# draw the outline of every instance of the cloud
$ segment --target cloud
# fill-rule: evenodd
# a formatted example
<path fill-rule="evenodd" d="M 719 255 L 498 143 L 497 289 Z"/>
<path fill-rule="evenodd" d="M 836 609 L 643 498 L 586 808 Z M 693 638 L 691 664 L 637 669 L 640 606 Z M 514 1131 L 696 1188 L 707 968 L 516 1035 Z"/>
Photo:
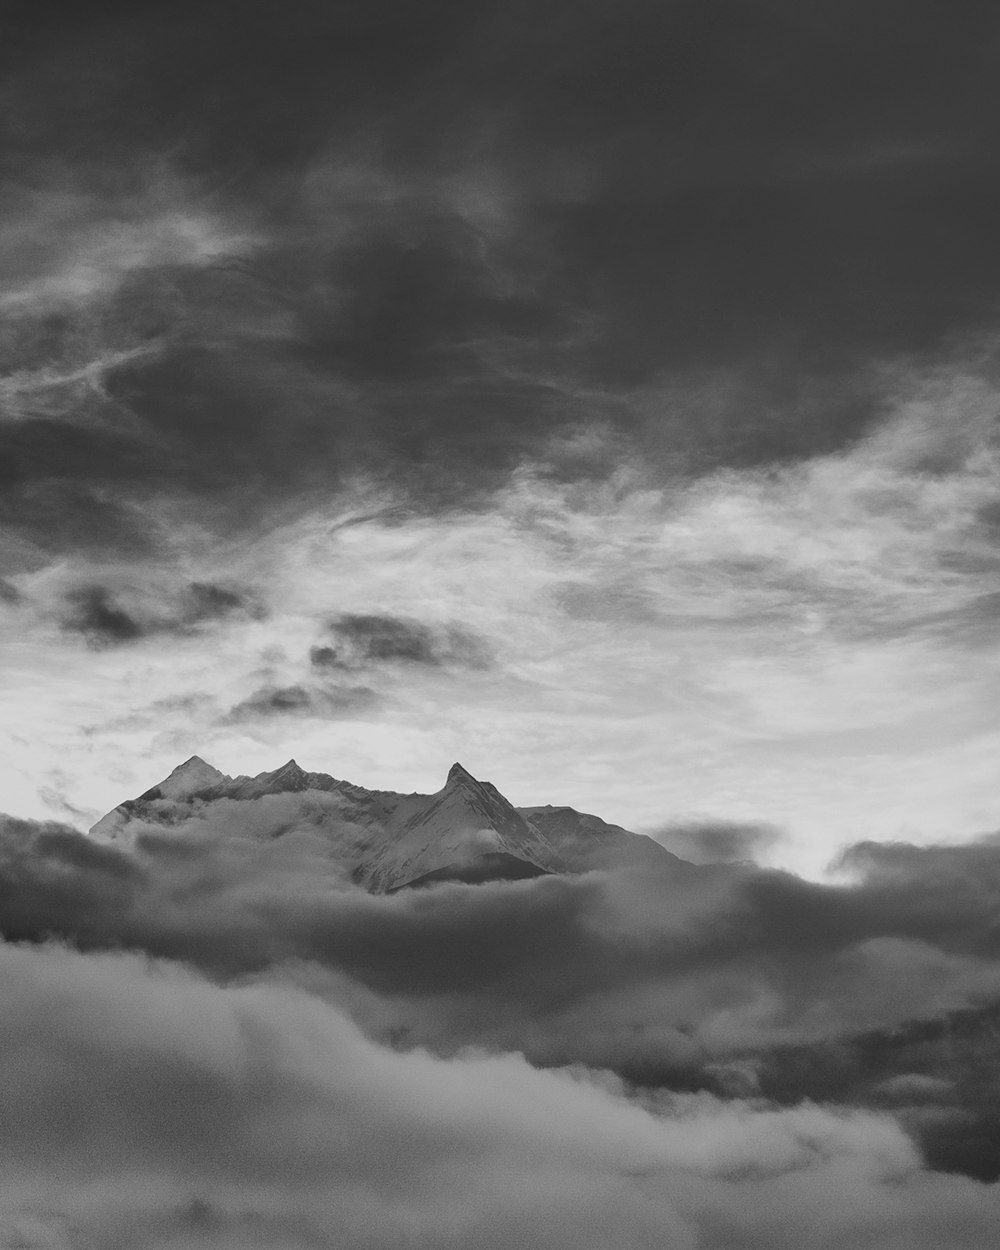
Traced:
<path fill-rule="evenodd" d="M 102 737 L 127 718 L 144 726 L 134 773 L 169 770 L 181 753 L 207 750 L 237 771 L 268 763 L 254 736 L 226 732 L 218 717 L 171 713 L 160 701 L 193 690 L 228 710 L 260 690 L 321 689 L 327 682 L 375 689 L 383 701 L 373 717 L 329 738 L 328 720 L 285 716 L 281 750 L 324 770 L 334 752 L 337 772 L 385 788 L 422 789 L 456 756 L 479 761 L 519 803 L 564 802 L 636 829 L 720 819 L 742 825 L 773 823 L 787 832 L 771 859 L 818 874 L 840 843 L 866 836 L 932 840 L 944 828 L 963 838 L 996 824 L 995 723 L 987 621 L 998 578 L 989 508 L 997 497 L 993 364 L 959 353 L 949 366 L 927 374 L 901 369 L 894 406 L 879 428 L 849 451 L 757 471 L 731 469 L 665 487 L 598 430 L 593 441 L 618 467 L 605 485 L 561 479 L 545 465 L 526 465 L 485 506 L 419 514 L 382 484 L 359 485 L 345 500 L 336 496 L 219 544 L 188 511 L 165 506 L 161 531 L 174 533 L 168 553 L 70 560 L 17 579 L 27 619 L 40 603 L 42 627 L 66 613 L 64 589 L 107 586 L 108 604 L 141 625 L 174 616 L 190 581 L 217 584 L 260 597 L 272 614 L 253 628 L 213 631 L 211 653 L 173 645 L 178 634 L 156 633 L 142 646 L 104 647 L 99 684 L 91 653 L 75 663 L 43 627 L 24 658 L 25 674 L 61 665 L 62 690 L 87 725 L 106 727 L 83 743 L 52 704 L 24 697 L 20 715 L 36 746 L 11 741 L 6 759 L 28 773 L 52 743 L 86 789 L 67 796 L 78 807 L 108 806 L 117 795 L 99 784 L 122 759 L 121 742 Z M 363 659 L 366 642 L 328 632 L 340 616 L 385 618 L 415 627 L 409 654 L 437 655 L 441 664 Z M 479 641 L 489 666 L 473 667 L 449 627 Z M 24 812 L 47 811 L 33 795 Z"/>
<path fill-rule="evenodd" d="M 802 460 L 848 448 L 879 421 L 888 397 L 878 361 L 928 352 L 994 318 L 993 204 L 997 191 L 989 124 L 997 89 L 971 52 L 996 35 L 984 10 L 961 29 L 925 9 L 903 36 L 888 0 L 864 20 L 802 21 L 770 3 L 749 23 L 727 2 L 715 20 L 599 4 L 570 21 L 555 3 L 525 23 L 517 5 L 337 11 L 310 3 L 279 31 L 268 3 L 249 16 L 218 0 L 200 12 L 108 11 L 85 31 L 64 8 L 47 24 L 26 14 L 15 23 L 22 55 L 6 67 L 1 88 L 8 128 L 7 230 L 0 238 L 9 412 L 2 434 L 16 501 L 7 520 L 38 554 L 163 541 L 154 503 L 168 502 L 215 533 L 243 532 L 373 475 L 420 511 L 484 501 L 524 462 L 544 459 L 555 441 L 578 449 L 554 468 L 577 481 L 606 480 L 622 456 L 580 455 L 583 435 L 599 424 L 658 478 Z M 171 65 L 186 65 L 181 103 Z"/>
<path fill-rule="evenodd" d="M 983 1074 L 993 1052 L 1000 1001 L 1000 965 L 994 935 L 997 839 L 971 847 L 903 848 L 891 879 L 877 867 L 851 884 L 817 885 L 786 874 L 743 867 L 621 870 L 477 887 L 449 885 L 374 897 L 352 884 L 351 870 L 372 834 L 348 821 L 336 794 L 266 796 L 251 802 L 224 800 L 189 808 L 163 800 L 148 821 L 130 824 L 133 851 L 98 846 L 63 825 L 8 821 L 0 839 L 0 900 L 6 938 L 37 943 L 53 935 L 89 951 L 128 949 L 187 963 L 226 981 L 253 976 L 300 985 L 349 1011 L 374 1039 L 451 1056 L 470 1046 L 496 1053 L 519 1052 L 541 1067 L 575 1065 L 613 1071 L 636 1085 L 735 1097 L 765 1096 L 786 1107 L 805 1099 L 898 1114 L 936 1166 L 994 1180 L 989 1142 L 1000 1130 L 1000 1106 Z M 929 1105 L 925 1081 L 937 1081 Z"/>
<path fill-rule="evenodd" d="M 138 623 L 126 612 L 111 603 L 109 593 L 105 587 L 95 586 L 75 592 L 73 596 L 78 613 L 68 621 L 68 627 L 86 635 L 95 641 L 117 643 L 133 641 L 139 638 L 144 632 Z"/>
<path fill-rule="evenodd" d="M 120 215 L 116 221 L 99 194 L 65 189 L 60 196 L 45 188 L 14 188 L 6 225 L 0 233 L 0 252 L 7 289 L 0 302 L 0 311 L 21 318 L 37 318 L 116 293 L 135 271 L 209 265 L 226 256 L 248 251 L 253 239 L 226 228 L 224 223 L 190 207 L 183 187 L 158 184 L 153 178 L 138 194 L 124 195 L 115 204 Z"/>
<path fill-rule="evenodd" d="M 228 723 L 251 722 L 278 716 L 308 716 L 325 718 L 354 715 L 378 706 L 379 698 L 375 691 L 365 686 L 344 686 L 336 685 L 310 688 L 300 685 L 283 687 L 265 686 L 233 706 L 225 716 Z"/>
<path fill-rule="evenodd" d="M 0 235 L 0 523 L 14 598 L 0 625 L 11 651 L 9 736 L 0 755 L 11 806 L 81 814 L 146 769 L 200 750 L 251 770 L 274 733 L 298 756 L 375 785 L 419 788 L 454 756 L 482 760 L 517 802 L 562 801 L 681 835 L 701 858 L 768 857 L 814 871 L 848 841 L 836 885 L 749 867 L 708 866 L 678 882 L 629 871 L 373 899 L 352 887 L 330 846 L 364 841 L 330 804 L 305 813 L 279 801 L 158 814 L 128 854 L 88 844 L 67 826 L 10 824 L 0 834 L 0 915 L 21 949 L 0 948 L 10 1193 L 0 1240 L 53 1245 L 328 1245 L 331 1227 L 345 1246 L 726 1246 L 983 1246 L 997 1224 L 989 1161 L 995 1158 L 996 846 L 918 846 L 996 826 L 996 559 L 997 19 L 989 6 L 852 6 L 587 4 L 241 4 L 76 6 L 43 0 L 9 22 L 0 56 L 4 223 Z M 910 1141 L 967 1177 L 922 1172 Z"/>
<path fill-rule="evenodd" d="M 781 831 L 766 825 L 741 824 L 734 822 L 706 822 L 689 825 L 669 825 L 655 832 L 656 839 L 683 859 L 696 863 L 712 863 L 755 860 L 780 840 Z"/>
<path fill-rule="evenodd" d="M 63 621 L 64 629 L 82 634 L 94 646 L 113 646 L 134 642 L 153 635 L 188 633 L 203 625 L 233 617 L 261 617 L 263 610 L 253 595 L 245 591 L 206 582 L 192 582 L 180 590 L 173 602 L 165 602 L 162 594 L 154 598 L 140 588 L 124 586 L 112 591 L 108 586 L 97 584 L 78 587 L 66 593 L 66 600 L 72 611 Z"/>
<path fill-rule="evenodd" d="M 486 669 L 491 660 L 488 644 L 471 632 L 455 625 L 432 627 L 411 619 L 371 614 L 344 614 L 329 623 L 329 631 L 336 640 L 336 646 L 317 646 L 310 650 L 310 663 L 317 669 L 349 668 L 368 664 L 405 663 L 433 668 L 447 666 Z"/>
<path fill-rule="evenodd" d="M 631 1099 L 621 1085 L 580 1074 L 535 1072 L 519 1057 L 465 1055 L 444 1061 L 421 1052 L 396 1053 L 373 1044 L 335 1008 L 304 991 L 262 983 L 222 989 L 180 970 L 123 955 L 83 956 L 57 948 L 32 949 L 0 948 L 0 979 L 10 1011 L 3 1014 L 4 1110 L 13 1128 L 4 1143 L 8 1220 L 41 1235 L 109 1244 L 127 1233 L 147 1245 L 188 1244 L 328 1244 L 330 1213 L 336 1211 L 339 1244 L 365 1250 L 404 1238 L 417 1247 L 476 1243 L 499 1250 L 526 1243 L 550 1248 L 622 1246 L 745 1244 L 765 1238 L 776 1248 L 843 1236 L 848 1220 L 854 1244 L 932 1246 L 946 1229 L 954 1245 L 979 1245 L 995 1218 L 993 1190 L 974 1190 L 960 1178 L 928 1177 L 905 1137 L 886 1117 L 807 1106 L 789 1110 L 704 1098 Z M 87 1073 L 68 1056 L 91 1055 Z M 99 1195 L 84 1196 L 99 1177 Z"/>
<path fill-rule="evenodd" d="M 134 1050 L 144 988 L 124 988 L 133 967 L 159 987 L 179 974 L 99 955 L 124 949 L 198 969 L 211 979 L 189 1024 L 180 1006 L 175 1036 L 197 1038 L 212 995 L 260 991 L 283 1002 L 270 1042 L 252 1042 L 267 1057 L 311 1034 L 288 1004 L 303 995 L 312 1012 L 348 1013 L 369 1039 L 360 1048 L 395 1050 L 401 1066 L 439 1063 L 461 1083 L 468 1128 L 471 1070 L 521 1070 L 570 1068 L 585 1082 L 680 1125 L 684 1173 L 741 1187 L 742 1203 L 704 1208 L 700 1182 L 678 1208 L 708 1238 L 790 1237 L 805 1213 L 812 1178 L 854 1176 L 870 1167 L 892 1183 L 870 1194 L 871 1246 L 883 1245 L 897 1184 L 914 1185 L 913 1197 L 953 1184 L 971 1219 L 985 1218 L 986 1191 L 917 1171 L 913 1141 L 933 1168 L 993 1182 L 1000 1111 L 991 1082 L 1000 998 L 1000 967 L 994 934 L 1000 841 L 994 836 L 964 847 L 856 846 L 843 859 L 844 881 L 824 885 L 753 867 L 599 872 L 483 886 L 446 885 L 373 897 L 351 884 L 349 867 L 370 835 L 345 819 L 336 794 L 287 795 L 187 806 L 161 801 L 148 822 L 134 822 L 132 851 L 97 845 L 64 825 L 6 820 L 0 833 L 0 907 L 4 935 L 47 960 L 85 960 L 68 978 L 74 993 L 92 994 L 86 960 L 106 968 L 130 1013 L 121 1044 Z M 228 1170 L 219 1189 L 189 1186 L 186 1172 L 168 1183 L 157 1219 L 178 1220 L 195 1196 L 225 1228 L 241 1207 Z M 99 1149 L 113 1151 L 116 1131 L 145 1134 L 157 1114 L 155 1101 L 135 1127 L 128 1093 L 110 1103 L 113 1124 Z M 58 1173 L 72 1146 L 43 1136 L 46 1176 Z M 645 1188 L 657 1165 L 633 1161 L 614 1172 Z M 228 1076 L 215 1093 L 207 1075 L 199 1098 L 243 1098 Z M 174 1168 L 162 1127 L 149 1166 Z M 367 1088 L 363 1067 L 341 1069 L 354 1090 Z M 73 943 L 80 955 L 45 953 L 52 938 Z M 182 1133 L 201 1131 L 185 1110 L 170 1121 Z M 386 1212 L 395 1200 L 381 1189 L 368 1200 Z M 81 1012 L 64 1005 L 58 1018 L 74 1029 Z M 936 1235 L 955 1236 L 948 1205 Z M 788 1226 L 766 1223 L 776 1200 Z M 124 1026 L 110 1012 L 108 1048 Z M 272 1084 L 265 1114 L 282 1117 Z M 285 1210 L 284 1200 L 268 1190 L 267 1211 Z M 242 1023 L 231 1035 L 256 1039 L 255 1026 Z M 177 1080 L 200 1082 L 185 1059 Z M 254 1168 L 283 1167 L 267 1152 Z M 834 1204 L 827 1216 L 836 1230 L 844 1213 Z M 920 1245 L 916 1226 L 906 1225 L 907 1245 Z M 492 1166 L 479 1154 L 476 1185 Z M 299 1127 L 288 1140 L 318 1141 Z M 47 983 L 33 970 L 23 984 Z M 231 1132 L 227 1110 L 217 1132 Z"/>

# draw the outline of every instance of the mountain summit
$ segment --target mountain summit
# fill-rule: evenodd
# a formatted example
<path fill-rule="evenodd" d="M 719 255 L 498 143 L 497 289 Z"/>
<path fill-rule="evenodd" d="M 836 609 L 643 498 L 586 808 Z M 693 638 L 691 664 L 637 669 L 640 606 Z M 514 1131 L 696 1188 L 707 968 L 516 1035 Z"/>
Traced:
<path fill-rule="evenodd" d="M 684 868 L 683 862 L 652 840 L 568 807 L 514 807 L 491 783 L 478 780 L 458 762 L 450 768 L 443 789 L 428 795 L 369 790 L 326 774 L 307 772 L 293 759 L 271 772 L 231 778 L 194 755 L 137 798 L 121 803 L 93 826 L 89 834 L 100 841 L 131 844 L 142 832 L 179 830 L 194 817 L 201 829 L 211 826 L 212 814 L 226 804 L 226 828 L 234 827 L 232 804 L 247 804 L 247 837 L 277 837 L 299 827 L 318 830 L 329 844 L 330 854 L 357 882 L 376 894 L 448 880 L 470 883 L 633 865 Z"/>
<path fill-rule="evenodd" d="M 380 891 L 443 879 L 478 881 L 500 877 L 535 876 L 559 869 L 560 856 L 550 842 L 513 807 L 490 783 L 479 782 L 457 762 L 450 770 L 444 788 L 417 804 L 402 803 L 386 822 L 392 836 L 381 853 L 361 871 L 361 879 L 373 890 Z"/>

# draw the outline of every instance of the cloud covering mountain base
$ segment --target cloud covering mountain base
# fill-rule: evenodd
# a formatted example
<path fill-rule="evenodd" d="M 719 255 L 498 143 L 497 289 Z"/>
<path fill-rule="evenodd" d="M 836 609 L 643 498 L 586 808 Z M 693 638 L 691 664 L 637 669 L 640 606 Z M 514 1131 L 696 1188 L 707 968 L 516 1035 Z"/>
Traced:
<path fill-rule="evenodd" d="M 4 1236 L 24 1247 L 186 1246 L 491 1247 L 816 1247 L 983 1247 L 1000 1213 L 995 1023 L 1000 1016 L 1000 843 L 994 836 L 960 849 L 859 845 L 845 858 L 843 883 L 826 886 L 745 864 L 653 873 L 648 866 L 471 886 L 452 883 L 376 896 L 355 885 L 329 856 L 329 833 L 284 794 L 231 804 L 200 824 L 140 832 L 130 849 L 97 843 L 66 826 L 5 819 L 0 836 L 0 973 L 5 1175 Z M 268 826 L 283 802 L 289 821 L 280 837 L 247 836 L 254 820 Z"/>

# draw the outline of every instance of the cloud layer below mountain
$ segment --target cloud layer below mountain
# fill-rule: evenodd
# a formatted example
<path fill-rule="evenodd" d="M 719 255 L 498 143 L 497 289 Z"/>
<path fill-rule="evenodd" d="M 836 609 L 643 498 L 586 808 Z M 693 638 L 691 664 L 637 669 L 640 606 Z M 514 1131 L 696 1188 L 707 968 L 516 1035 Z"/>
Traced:
<path fill-rule="evenodd" d="M 667 1091 L 685 1095 L 696 1109 L 745 1102 L 747 1115 L 781 1116 L 814 1101 L 827 1116 L 882 1120 L 937 1168 L 992 1182 L 1000 1130 L 1000 1098 L 990 1075 L 1000 1008 L 1000 965 L 995 930 L 1000 884 L 1000 845 L 995 837 L 959 848 L 857 845 L 845 859 L 841 884 L 821 885 L 748 865 L 679 869 L 668 858 L 661 872 L 620 870 L 475 887 L 442 885 L 380 898 L 354 886 L 330 858 L 329 839 L 358 835 L 337 825 L 337 796 L 287 794 L 240 802 L 222 800 L 171 829 L 150 825 L 130 852 L 96 844 L 68 827 L 8 820 L 3 828 L 0 885 L 4 936 L 27 958 L 57 957 L 44 943 L 56 939 L 73 943 L 77 964 L 113 965 L 105 952 L 134 951 L 188 970 L 208 999 L 254 984 L 348 1016 L 376 1048 L 435 1056 L 461 1066 L 468 1054 L 520 1056 L 539 1068 L 588 1072 L 617 1096 L 672 1107 Z"/>
<path fill-rule="evenodd" d="M 0 976 L 7 1004 L 1 1038 L 12 1079 L 1 1096 L 13 1131 L 5 1136 L 5 1237 L 24 1246 L 201 1246 L 448 1246 L 631 1247 L 717 1245 L 833 1245 L 849 1227 L 858 1246 L 979 1245 L 997 1215 L 995 1197 L 959 1177 L 927 1176 L 901 1131 L 884 1117 L 805 1106 L 785 1111 L 703 1097 L 663 1097 L 646 1102 L 605 1077 L 533 1071 L 520 1057 L 467 1054 L 445 1060 L 417 1051 L 398 1053 L 371 1044 L 337 1008 L 301 990 L 256 983 L 223 990 L 187 973 L 120 955 L 82 957 L 57 948 L 28 950 L 0 949 Z"/>
<path fill-rule="evenodd" d="M 66 826 L 6 820 L 0 838 L 0 982 L 3 992 L 5 1238 L 24 1247 L 332 1245 L 353 1247 L 542 1246 L 829 1246 L 890 1247 L 983 1246 L 1000 1211 L 991 1144 L 1000 1137 L 1000 1104 L 990 1077 L 1000 996 L 996 935 L 1000 848 L 995 837 L 964 848 L 854 847 L 843 864 L 851 880 L 827 887 L 751 867 L 613 873 L 371 896 L 341 878 L 326 853 L 334 798 L 278 795 L 219 804 L 171 831 L 149 827 L 129 852 L 95 844 Z M 283 818 L 283 835 L 254 837 Z"/>

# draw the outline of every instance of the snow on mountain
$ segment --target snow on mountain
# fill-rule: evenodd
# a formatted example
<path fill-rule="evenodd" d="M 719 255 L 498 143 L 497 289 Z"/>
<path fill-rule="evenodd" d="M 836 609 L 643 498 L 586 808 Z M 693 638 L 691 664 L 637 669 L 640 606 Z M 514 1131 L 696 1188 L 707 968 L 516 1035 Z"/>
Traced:
<path fill-rule="evenodd" d="M 146 810 L 157 800 L 167 800 L 173 802 L 182 802 L 205 790 L 224 785 L 232 780 L 197 756 L 193 756 L 173 770 L 166 779 L 142 794 L 138 799 L 125 801 L 108 813 L 90 829 L 91 836 L 104 840 L 116 841 L 131 820 Z"/>
<path fill-rule="evenodd" d="M 183 799 L 206 787 L 228 781 L 226 776 L 197 756 L 193 756 L 176 768 L 172 772 L 157 788 L 161 797 L 172 799 Z"/>
<path fill-rule="evenodd" d="M 606 822 L 596 816 L 578 812 L 570 807 L 545 805 L 518 808 L 520 815 L 541 832 L 576 871 L 628 866 L 640 867 L 645 865 L 662 868 L 669 860 L 679 867 L 690 866 L 653 839 Z"/>
<path fill-rule="evenodd" d="M 194 755 L 157 785 L 112 810 L 92 827 L 90 835 L 102 841 L 130 844 L 142 829 L 177 827 L 194 816 L 210 826 L 213 812 L 227 805 L 227 827 L 232 828 L 232 804 L 247 804 L 247 836 L 278 836 L 297 823 L 316 827 L 328 838 L 330 853 L 358 883 L 379 894 L 442 880 L 474 882 L 629 865 L 684 865 L 656 842 L 567 807 L 515 808 L 491 783 L 479 781 L 457 762 L 450 770 L 444 788 L 432 795 L 372 791 L 325 774 L 305 772 L 293 759 L 277 769 L 254 776 L 229 777 Z"/>
<path fill-rule="evenodd" d="M 457 762 L 450 770 L 444 788 L 418 805 L 403 802 L 390 816 L 387 823 L 388 838 L 383 851 L 362 868 L 358 878 L 375 892 L 390 891 L 415 882 L 447 876 L 482 880 L 496 869 L 500 876 L 516 870 L 517 875 L 539 875 L 556 869 L 558 855 L 547 839 L 519 813 L 491 784 L 479 782 Z"/>

